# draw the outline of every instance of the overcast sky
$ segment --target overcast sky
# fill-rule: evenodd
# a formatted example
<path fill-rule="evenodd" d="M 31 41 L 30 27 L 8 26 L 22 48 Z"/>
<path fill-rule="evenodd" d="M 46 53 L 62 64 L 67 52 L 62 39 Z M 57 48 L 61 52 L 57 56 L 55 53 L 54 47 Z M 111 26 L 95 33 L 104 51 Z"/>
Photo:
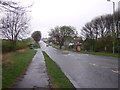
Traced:
<path fill-rule="evenodd" d="M 41 31 L 42 35 L 42 37 L 48 37 L 48 32 L 51 30 L 49 29 L 56 27 L 54 26 L 69 25 L 74 26 L 77 30 L 79 34 L 82 27 L 86 23 L 90 21 L 96 17 L 98 16 L 112 13 L 112 2 L 108 2 L 107 0 L 23 0 L 23 1 L 21 0 L 23 3 L 28 5 L 32 3 L 33 3 L 30 14 L 31 18 L 31 30 L 32 32 L 37 30 Z M 119 0 L 115 0 L 113 1 L 117 1 Z M 117 2 L 116 5 L 117 7 Z"/>

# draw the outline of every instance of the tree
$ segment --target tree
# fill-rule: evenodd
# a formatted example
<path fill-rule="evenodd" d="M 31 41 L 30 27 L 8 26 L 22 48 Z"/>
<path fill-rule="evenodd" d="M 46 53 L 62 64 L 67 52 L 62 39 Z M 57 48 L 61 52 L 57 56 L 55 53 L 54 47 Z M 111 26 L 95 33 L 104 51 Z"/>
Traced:
<path fill-rule="evenodd" d="M 17 14 L 18 13 L 22 11 L 25 11 L 27 7 L 28 8 L 32 6 L 33 5 L 31 5 L 24 7 L 20 5 L 19 4 L 19 3 L 13 1 L 7 0 L 0 0 L 0 11 L 5 12 L 10 12 L 8 11 L 16 13 L 17 10 Z"/>
<path fill-rule="evenodd" d="M 36 31 L 32 33 L 32 37 L 36 42 L 37 43 L 40 41 L 41 37 L 41 32 L 40 31 Z"/>
<path fill-rule="evenodd" d="M 0 10 L 3 11 L 13 11 L 14 12 L 13 8 L 14 9 L 18 9 L 18 3 L 11 1 L 4 0 L 6 1 L 0 0 Z"/>
<path fill-rule="evenodd" d="M 94 40 L 96 31 L 95 33 L 93 29 L 93 24 L 91 22 L 87 22 L 89 23 L 86 23 L 84 27 L 83 27 L 81 31 L 82 31 L 82 36 L 84 37 L 85 41 L 85 43 L 90 44 L 88 45 L 84 45 L 87 46 L 87 50 L 88 48 L 89 45 L 89 49 L 91 51 L 93 51 L 94 47 Z M 88 42 L 87 43 L 87 41 L 88 41 Z"/>
<path fill-rule="evenodd" d="M 82 36 L 84 39 L 83 45 L 84 49 L 86 48 L 87 50 L 102 51 L 108 51 L 110 52 L 115 50 L 115 52 L 118 52 L 117 47 L 118 46 L 120 45 L 120 41 L 119 43 L 120 37 L 120 29 L 119 31 L 120 23 L 119 25 L 120 17 L 120 11 L 116 11 L 114 15 L 114 19 L 115 19 L 113 23 L 113 15 L 110 14 L 106 15 L 100 16 L 94 19 L 90 22 L 86 23 L 83 27 L 81 31 Z M 113 50 L 112 48 L 113 46 Z"/>
<path fill-rule="evenodd" d="M 2 30 L 2 38 L 6 38 L 12 41 L 13 42 L 15 42 L 19 39 L 23 38 L 23 36 L 27 34 L 29 32 L 28 29 L 29 25 L 28 24 L 29 20 L 26 16 L 26 13 L 22 11 L 21 13 L 17 13 L 11 12 L 6 13 L 6 17 L 4 17 L 2 18 L 0 24 L 1 22 L 2 28 L 1 26 Z"/>
<path fill-rule="evenodd" d="M 53 30 L 52 28 L 50 33 L 49 31 L 49 36 L 56 40 L 57 41 L 59 46 L 60 46 L 60 50 L 64 44 L 64 43 L 68 38 L 72 38 L 77 35 L 77 32 L 75 28 L 71 26 L 59 26 L 61 27 L 56 26 Z"/>
<path fill-rule="evenodd" d="M 12 1 L 9 1 L 5 0 L 7 1 L 0 0 L 0 9 L 3 13 L 4 11 L 4 13 L 2 17 L 1 19 L 0 17 L 0 28 L 2 32 L 2 38 L 8 39 L 12 41 L 13 43 L 17 43 L 15 42 L 19 39 L 21 39 L 25 36 L 26 38 L 26 34 L 30 33 L 29 32 L 28 27 L 29 29 L 29 20 L 31 20 L 27 18 L 27 14 L 26 13 L 27 7 L 23 7 L 17 3 Z"/>

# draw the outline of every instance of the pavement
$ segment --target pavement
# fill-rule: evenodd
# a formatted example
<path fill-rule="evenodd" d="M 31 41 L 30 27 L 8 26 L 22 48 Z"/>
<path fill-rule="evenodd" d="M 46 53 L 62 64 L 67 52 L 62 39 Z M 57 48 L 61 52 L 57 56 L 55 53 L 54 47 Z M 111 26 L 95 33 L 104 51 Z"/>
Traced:
<path fill-rule="evenodd" d="M 49 88 L 49 78 L 46 71 L 46 67 L 43 55 L 42 54 L 41 49 L 37 49 L 37 52 L 32 61 L 29 65 L 24 75 L 23 74 L 23 78 L 14 85 L 14 88 L 36 88 L 40 90 L 42 88 Z"/>
<path fill-rule="evenodd" d="M 118 58 L 105 56 L 93 55 L 85 54 L 69 51 L 65 51 L 53 48 L 54 47 L 50 47 L 52 46 L 46 47 L 46 44 L 44 42 L 40 42 L 41 46 L 41 49 L 45 51 L 56 64 L 58 65 L 68 78 L 73 84 L 76 88 L 118 88 L 118 73 L 119 75 L 118 68 Z"/>

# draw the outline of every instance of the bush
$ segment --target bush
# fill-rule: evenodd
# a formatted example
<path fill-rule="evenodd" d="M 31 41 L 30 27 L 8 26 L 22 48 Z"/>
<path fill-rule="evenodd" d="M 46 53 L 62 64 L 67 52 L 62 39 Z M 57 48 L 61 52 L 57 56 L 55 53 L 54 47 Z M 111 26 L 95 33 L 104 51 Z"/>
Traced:
<path fill-rule="evenodd" d="M 2 53 L 10 52 L 13 51 L 24 48 L 27 48 L 30 43 L 33 43 L 33 41 L 17 41 L 16 44 L 13 44 L 11 41 L 7 40 L 2 40 Z"/>

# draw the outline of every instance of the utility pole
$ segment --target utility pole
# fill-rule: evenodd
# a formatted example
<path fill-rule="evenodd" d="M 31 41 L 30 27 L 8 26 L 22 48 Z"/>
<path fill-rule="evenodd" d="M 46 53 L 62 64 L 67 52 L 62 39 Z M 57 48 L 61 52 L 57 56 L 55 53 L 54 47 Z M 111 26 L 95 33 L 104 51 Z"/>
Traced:
<path fill-rule="evenodd" d="M 120 38 L 120 21 L 118 21 L 118 38 Z M 118 3 L 118 16 L 119 18 L 120 10 L 120 0 Z M 119 19 L 118 18 L 118 20 L 119 20 Z"/>
<path fill-rule="evenodd" d="M 115 19 L 115 2 L 113 2 L 113 26 L 114 24 L 113 29 L 113 55 L 115 52 L 115 35 L 116 37 L 115 32 L 116 28 Z"/>
<path fill-rule="evenodd" d="M 113 45 L 113 55 L 115 52 L 115 35 L 116 37 L 115 32 L 116 28 L 115 19 L 115 2 L 112 1 L 113 5 L 113 33 L 112 31 L 113 35 L 113 43 L 112 41 Z M 112 0 L 106 0 L 110 2 Z"/>

